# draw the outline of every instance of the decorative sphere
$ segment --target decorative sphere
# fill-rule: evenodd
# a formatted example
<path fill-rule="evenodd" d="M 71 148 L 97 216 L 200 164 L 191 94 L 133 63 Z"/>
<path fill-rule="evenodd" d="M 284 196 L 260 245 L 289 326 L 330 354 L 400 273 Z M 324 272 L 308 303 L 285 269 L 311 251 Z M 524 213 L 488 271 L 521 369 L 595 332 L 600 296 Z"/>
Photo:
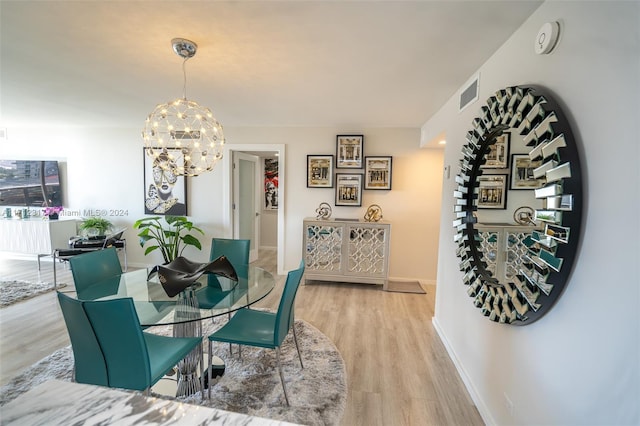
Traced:
<path fill-rule="evenodd" d="M 146 154 L 152 158 L 157 159 L 161 154 L 165 156 L 178 157 L 169 150 L 179 150 L 184 161 L 171 163 L 172 172 L 177 175 L 188 176 L 197 176 L 202 173 L 213 169 L 215 165 L 223 156 L 223 148 L 225 141 L 222 126 L 214 116 L 211 110 L 187 99 L 177 99 L 166 104 L 159 104 L 148 116 L 142 133 Z"/>

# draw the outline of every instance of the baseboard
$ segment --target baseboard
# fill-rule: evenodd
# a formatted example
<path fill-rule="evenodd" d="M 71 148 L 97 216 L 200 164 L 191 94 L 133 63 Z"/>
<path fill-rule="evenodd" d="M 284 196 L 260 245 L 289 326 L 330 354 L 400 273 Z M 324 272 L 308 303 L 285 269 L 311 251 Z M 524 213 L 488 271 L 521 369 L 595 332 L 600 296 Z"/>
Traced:
<path fill-rule="evenodd" d="M 432 319 L 432 324 L 446 349 L 449 356 L 456 368 L 464 384 L 479 412 L 483 420 L 487 426 L 497 425 L 488 408 L 480 396 L 463 366 L 456 355 L 454 350 L 441 327 L 440 327 L 435 315 Z"/>

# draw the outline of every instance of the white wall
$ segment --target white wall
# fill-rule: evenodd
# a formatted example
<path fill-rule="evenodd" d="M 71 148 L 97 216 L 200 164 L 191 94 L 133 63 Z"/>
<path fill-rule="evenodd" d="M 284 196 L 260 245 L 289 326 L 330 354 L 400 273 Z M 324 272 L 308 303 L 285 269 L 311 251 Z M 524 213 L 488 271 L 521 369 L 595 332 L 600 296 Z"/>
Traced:
<path fill-rule="evenodd" d="M 447 133 L 445 165 L 452 165 L 452 178 L 444 181 L 441 223 L 435 324 L 487 423 L 505 425 L 606 425 L 639 424 L 640 378 L 639 282 L 637 268 L 640 257 L 638 246 L 639 229 L 637 217 L 639 204 L 638 137 L 640 60 L 639 29 L 640 15 L 639 2 L 552 2 L 544 3 L 480 70 L 480 101 L 458 115 L 456 95 L 423 128 L 423 134 Z M 555 93 L 571 123 L 582 157 L 585 198 L 582 241 L 572 275 L 560 299 L 547 315 L 531 325 L 519 327 L 496 324 L 483 317 L 466 293 L 455 252 L 452 208 L 455 174 L 466 134 L 484 101 L 497 90 L 508 86 L 528 84 L 545 86 Z M 539 28 L 547 21 L 561 21 L 561 34 L 558 46 L 551 55 L 534 55 L 533 42 Z M 513 413 L 506 409 L 505 395 L 513 402 Z"/>
<path fill-rule="evenodd" d="M 420 279 L 435 283 L 442 180 L 443 150 L 419 149 L 420 129 L 339 129 L 317 128 L 224 128 L 229 144 L 286 144 L 286 189 L 285 208 L 285 271 L 294 267 L 299 263 L 302 252 L 302 218 L 315 216 L 315 210 L 322 201 L 334 204 L 334 189 L 310 189 L 306 187 L 306 154 L 335 154 L 336 135 L 342 133 L 362 133 L 365 137 L 365 155 L 393 155 L 393 189 L 389 191 L 364 191 L 362 208 L 333 207 L 334 217 L 363 217 L 368 205 L 375 203 L 382 207 L 384 218 L 392 223 L 390 274 L 395 277 Z M 0 156 L 8 158 L 31 158 L 54 157 L 66 162 L 67 172 L 65 183 L 67 214 L 71 211 L 84 215 L 85 210 L 123 211 L 125 216 L 109 217 L 116 225 L 129 226 L 127 233 L 129 262 L 133 265 L 155 264 L 162 259 L 158 256 L 144 256 L 131 225 L 143 215 L 143 156 L 140 128 L 122 128 L 115 126 L 111 128 L 90 129 L 78 128 L 8 128 L 9 140 L 0 144 Z M 211 237 L 225 234 L 222 206 L 222 168 L 220 163 L 213 172 L 189 180 L 187 193 L 190 218 L 206 232 L 201 253 L 188 247 L 185 256 L 204 261 L 208 256 Z"/>

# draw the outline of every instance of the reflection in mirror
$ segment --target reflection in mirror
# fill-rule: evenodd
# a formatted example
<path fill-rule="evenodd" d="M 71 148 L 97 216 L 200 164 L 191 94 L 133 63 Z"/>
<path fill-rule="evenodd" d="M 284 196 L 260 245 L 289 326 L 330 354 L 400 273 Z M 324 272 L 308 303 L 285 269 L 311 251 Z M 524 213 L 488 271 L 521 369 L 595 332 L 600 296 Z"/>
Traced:
<path fill-rule="evenodd" d="M 498 91 L 487 100 L 466 136 L 467 143 L 463 146 L 459 173 L 456 177 L 455 203 L 454 207 L 457 250 L 464 282 L 475 306 L 492 321 L 521 325 L 530 324 L 544 315 L 555 303 L 567 281 L 574 261 L 580 232 L 582 196 L 580 162 L 572 132 L 560 107 L 551 95 L 540 88 L 526 87 L 509 87 Z M 509 148 L 512 154 L 512 165 L 507 164 Z M 504 163 L 495 161 L 503 153 Z"/>

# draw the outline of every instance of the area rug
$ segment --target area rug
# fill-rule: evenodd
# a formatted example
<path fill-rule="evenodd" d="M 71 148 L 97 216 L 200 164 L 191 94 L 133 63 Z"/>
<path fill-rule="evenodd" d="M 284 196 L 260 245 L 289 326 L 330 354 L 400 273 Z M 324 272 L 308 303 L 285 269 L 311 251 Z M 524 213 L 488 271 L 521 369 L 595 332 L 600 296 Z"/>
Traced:
<path fill-rule="evenodd" d="M 426 294 L 426 292 L 418 281 L 395 281 L 389 280 L 387 284 L 387 291 L 395 292 L 408 293 Z"/>
<path fill-rule="evenodd" d="M 54 290 L 54 286 L 52 283 L 44 282 L 37 282 L 37 283 L 19 280 L 2 280 L 0 283 L 0 307 L 6 307 L 19 301 L 28 299 L 47 292 Z M 67 285 L 63 283 L 59 283 L 57 287 L 62 288 Z"/>
<path fill-rule="evenodd" d="M 211 387 L 211 400 L 201 401 L 200 393 L 188 397 L 176 398 L 153 394 L 159 398 L 174 399 L 187 403 L 206 406 L 249 415 L 307 425 L 339 425 L 345 406 L 347 389 L 345 364 L 338 350 L 328 337 L 303 320 L 296 320 L 296 328 L 304 365 L 301 370 L 292 333 L 286 338 L 281 349 L 281 360 L 291 406 L 286 405 L 277 369 L 275 351 L 243 346 L 241 360 L 237 356 L 237 348 L 230 357 L 227 344 L 214 343 L 214 353 L 226 362 L 225 374 Z M 72 381 L 73 360 L 72 347 L 68 346 L 57 351 L 25 370 L 0 389 L 0 407 L 35 386 L 50 379 Z M 206 335 L 214 330 L 210 320 L 203 323 L 203 334 Z M 156 327 L 153 331 L 164 335 L 166 330 Z"/>

